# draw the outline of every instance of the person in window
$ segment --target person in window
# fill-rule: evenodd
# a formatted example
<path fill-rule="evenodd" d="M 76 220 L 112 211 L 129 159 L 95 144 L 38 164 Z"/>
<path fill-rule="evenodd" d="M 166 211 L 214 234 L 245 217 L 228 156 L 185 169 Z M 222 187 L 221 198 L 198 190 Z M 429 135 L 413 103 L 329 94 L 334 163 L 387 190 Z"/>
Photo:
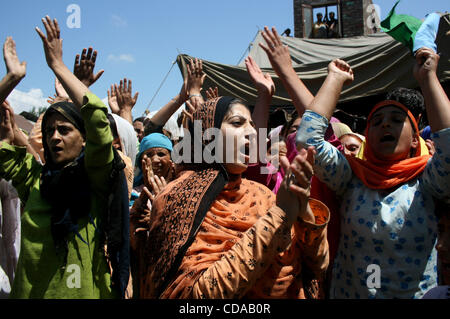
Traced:
<path fill-rule="evenodd" d="M 335 13 L 333 12 L 329 12 L 329 16 L 327 20 L 326 18 L 326 22 L 328 33 L 328 38 L 337 38 L 339 34 L 338 24 L 338 20 L 335 17 Z"/>
<path fill-rule="evenodd" d="M 323 16 L 320 12 L 316 14 L 317 20 L 314 24 L 313 29 L 313 38 L 327 38 L 327 26 L 323 21 Z"/>

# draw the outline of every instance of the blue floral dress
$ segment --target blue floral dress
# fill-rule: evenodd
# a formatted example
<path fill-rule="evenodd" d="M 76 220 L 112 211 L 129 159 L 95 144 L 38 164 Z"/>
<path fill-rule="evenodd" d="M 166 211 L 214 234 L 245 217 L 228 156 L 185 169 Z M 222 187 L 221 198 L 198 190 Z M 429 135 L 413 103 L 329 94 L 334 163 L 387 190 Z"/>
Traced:
<path fill-rule="evenodd" d="M 297 133 L 297 142 L 304 147 L 314 145 L 317 151 L 314 168 L 317 177 L 335 191 L 341 203 L 340 210 L 341 217 L 340 224 L 341 232 L 338 252 L 334 262 L 330 298 L 420 298 L 430 289 L 437 286 L 437 253 L 435 247 L 437 239 L 437 219 L 434 214 L 435 208 L 434 198 L 448 200 L 450 193 L 450 128 L 444 129 L 431 135 L 436 147 L 436 153 L 428 162 L 424 171 L 419 177 L 409 181 L 392 190 L 387 191 L 370 189 L 353 173 L 346 157 L 322 138 L 328 125 L 328 120 L 315 112 L 306 111 Z"/>

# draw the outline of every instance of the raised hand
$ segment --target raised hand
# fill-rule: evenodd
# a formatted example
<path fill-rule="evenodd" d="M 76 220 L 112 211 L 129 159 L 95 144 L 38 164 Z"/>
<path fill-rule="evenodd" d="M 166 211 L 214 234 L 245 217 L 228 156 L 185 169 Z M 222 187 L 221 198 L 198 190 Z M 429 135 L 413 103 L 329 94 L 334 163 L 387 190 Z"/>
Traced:
<path fill-rule="evenodd" d="M 17 56 L 15 43 L 11 37 L 8 37 L 5 41 L 3 48 L 3 52 L 4 58 L 7 74 L 1 79 L 0 84 L 0 104 L 4 102 L 9 95 L 19 83 L 23 78 L 26 74 L 26 62 L 20 62 Z"/>
<path fill-rule="evenodd" d="M 150 199 L 153 203 L 154 198 L 162 191 L 167 184 L 167 183 L 164 177 L 162 176 L 154 175 L 150 180 L 151 185 L 152 189 L 152 196 Z"/>
<path fill-rule="evenodd" d="M 157 195 L 167 184 L 166 180 L 162 175 L 161 177 L 153 173 L 152 164 L 151 158 L 144 154 L 141 163 L 143 179 L 144 186 L 151 191 L 152 196 L 148 197 L 152 201 Z"/>
<path fill-rule="evenodd" d="M 101 70 L 94 76 L 94 70 L 97 56 L 98 52 L 91 47 L 89 49 L 83 48 L 81 55 L 81 60 L 79 54 L 76 55 L 75 60 L 73 72 L 77 77 L 81 81 L 88 87 L 89 87 L 93 84 L 101 77 L 105 70 Z"/>
<path fill-rule="evenodd" d="M 314 98 L 314 97 L 298 76 L 293 67 L 289 50 L 287 46 L 282 44 L 281 39 L 275 28 L 270 29 L 266 26 L 262 32 L 262 35 L 265 40 L 266 44 L 259 43 L 261 48 L 265 51 L 271 64 L 273 69 L 278 76 L 290 97 L 300 117 L 304 112 L 305 108 L 310 105 Z"/>
<path fill-rule="evenodd" d="M 328 73 L 331 75 L 335 75 L 340 80 L 341 80 L 344 85 L 350 84 L 354 80 L 354 76 L 353 71 L 350 66 L 349 64 L 344 61 L 339 59 L 336 59 L 329 63 L 328 68 Z"/>
<path fill-rule="evenodd" d="M 437 75 L 437 70 L 440 56 L 431 49 L 430 48 L 422 47 L 415 54 L 416 62 L 413 69 L 413 73 L 415 78 L 419 84 L 424 97 L 427 115 L 432 132 L 437 132 L 443 129 L 450 127 L 450 101 L 444 89 L 441 84 Z"/>
<path fill-rule="evenodd" d="M 432 75 L 436 75 L 437 70 L 440 57 L 439 55 L 435 53 L 431 48 L 422 47 L 417 51 L 415 56 L 416 62 L 414 66 L 413 73 L 415 78 L 420 84 L 427 79 L 428 76 Z"/>
<path fill-rule="evenodd" d="M 204 74 L 203 69 L 202 61 L 195 58 L 195 62 L 191 59 L 189 64 L 187 66 L 188 77 L 187 84 L 186 83 L 188 95 L 196 94 L 200 94 L 206 74 Z"/>
<path fill-rule="evenodd" d="M 266 93 L 272 96 L 275 92 L 275 86 L 270 74 L 266 73 L 264 74 L 259 67 L 252 57 L 248 56 L 245 60 L 245 64 L 248 72 L 253 82 L 259 93 Z"/>
<path fill-rule="evenodd" d="M 26 61 L 20 62 L 16 52 L 16 45 L 12 37 L 7 37 L 3 47 L 3 51 L 4 59 L 7 71 L 8 74 L 12 75 L 15 79 L 20 80 L 26 75 Z"/>
<path fill-rule="evenodd" d="M 56 77 L 55 79 L 55 91 L 56 93 L 53 98 L 49 96 L 47 100 L 48 103 L 50 104 L 54 104 L 58 102 L 66 102 L 64 101 L 70 102 L 70 99 L 67 93 L 64 88 L 60 82 Z"/>
<path fill-rule="evenodd" d="M 7 101 L 5 101 L 1 104 L 0 111 L 0 117 L 1 115 L 0 124 L 0 140 L 9 144 L 13 144 L 14 138 L 15 138 L 14 129 L 13 117 L 14 115 L 10 113 L 10 109 L 8 107 L 9 105 Z"/>
<path fill-rule="evenodd" d="M 141 166 L 143 178 L 143 185 L 149 189 L 151 189 L 151 182 L 150 182 L 154 175 L 153 171 L 152 166 L 151 158 L 144 154 L 141 161 Z"/>
<path fill-rule="evenodd" d="M 271 102 L 272 97 L 275 92 L 275 86 L 273 81 L 271 77 L 268 73 L 264 74 L 259 67 L 255 61 L 250 56 L 245 59 L 245 64 L 249 75 L 257 90 L 257 96 L 254 109 L 252 113 L 252 118 L 257 129 L 259 132 L 259 128 L 266 128 L 267 126 L 269 115 L 269 110 Z M 258 153 L 258 161 L 261 160 Z"/>
<path fill-rule="evenodd" d="M 182 112 L 183 115 L 186 120 L 186 123 L 184 124 L 188 125 L 189 121 L 192 122 L 193 122 L 193 113 L 195 112 L 196 108 L 197 107 L 194 107 L 190 101 L 186 101 L 185 106 L 186 104 L 186 109 L 183 109 Z M 188 128 L 188 126 L 184 126 L 187 128 Z"/>
<path fill-rule="evenodd" d="M 36 30 L 40 37 L 43 43 L 46 60 L 49 67 L 53 70 L 57 67 L 64 64 L 62 57 L 63 53 L 62 46 L 62 39 L 60 39 L 60 28 L 58 23 L 56 19 L 52 21 L 49 16 L 46 16 L 42 21 L 46 30 L 47 36 L 36 26 Z"/>
<path fill-rule="evenodd" d="M 114 89 L 119 109 L 119 115 L 130 122 L 132 125 L 132 110 L 137 101 L 139 93 L 137 91 L 133 98 L 132 95 L 132 81 L 125 78 L 121 80 L 119 86 L 114 85 Z"/>
<path fill-rule="evenodd" d="M 51 105 L 60 102 L 70 102 L 70 100 L 69 98 L 61 97 L 56 94 L 53 97 L 49 96 L 47 100 L 47 102 Z"/>
<path fill-rule="evenodd" d="M 208 100 L 212 99 L 217 98 L 219 97 L 218 88 L 219 87 L 214 87 L 214 89 L 210 87 L 209 87 L 206 92 L 206 95 Z"/>
<path fill-rule="evenodd" d="M 259 43 L 260 47 L 265 51 L 274 70 L 279 77 L 283 72 L 290 71 L 292 68 L 293 70 L 291 58 L 289 50 L 287 46 L 282 44 L 281 39 L 277 32 L 276 28 L 273 27 L 270 31 L 267 25 L 262 32 L 262 35 L 265 40 L 267 45 Z"/>
<path fill-rule="evenodd" d="M 56 95 L 60 97 L 65 99 L 70 100 L 69 96 L 60 82 L 56 77 L 55 80 L 55 89 Z"/>
<path fill-rule="evenodd" d="M 14 112 L 12 108 L 8 102 L 4 101 L 1 106 L 2 124 L 2 128 L 4 124 L 5 133 L 7 134 L 7 138 L 13 145 L 26 147 L 29 145 L 28 138 L 24 132 L 16 125 L 14 117 Z M 12 141 L 8 139 L 12 137 Z M 12 129 L 12 132 L 9 130 Z"/>
<path fill-rule="evenodd" d="M 306 108 L 323 116 L 330 120 L 334 112 L 344 84 L 348 84 L 352 82 L 354 78 L 354 74 L 349 64 L 341 60 L 337 59 L 329 63 L 328 68 L 328 74 L 316 95 Z"/>
<path fill-rule="evenodd" d="M 110 90 L 107 90 L 108 102 L 108 104 L 111 110 L 111 112 L 118 115 L 120 111 L 119 105 L 118 105 L 116 93 L 114 85 L 111 85 L 111 86 Z"/>
<path fill-rule="evenodd" d="M 85 104 L 85 95 L 90 92 L 88 87 L 75 76 L 67 67 L 64 63 L 62 57 L 63 53 L 62 44 L 62 40 L 60 37 L 60 29 L 56 19 L 52 20 L 47 16 L 41 20 L 45 27 L 47 35 L 46 35 L 36 26 L 36 30 L 42 41 L 46 59 L 48 66 L 51 68 L 55 75 L 61 83 L 74 105 L 79 109 Z"/>

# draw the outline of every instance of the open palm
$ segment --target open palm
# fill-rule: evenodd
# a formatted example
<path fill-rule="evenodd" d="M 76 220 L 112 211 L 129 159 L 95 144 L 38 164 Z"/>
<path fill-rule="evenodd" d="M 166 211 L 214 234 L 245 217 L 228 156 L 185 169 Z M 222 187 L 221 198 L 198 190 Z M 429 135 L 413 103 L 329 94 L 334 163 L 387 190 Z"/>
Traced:
<path fill-rule="evenodd" d="M 254 84 L 258 91 L 265 91 L 273 95 L 275 92 L 275 86 L 271 76 L 267 73 L 264 74 L 259 67 L 252 57 L 248 56 L 245 60 L 246 67 L 249 74 Z"/>
<path fill-rule="evenodd" d="M 8 37 L 4 44 L 3 50 L 5 63 L 7 70 L 7 72 L 12 74 L 20 78 L 24 77 L 26 73 L 26 62 L 20 62 L 16 52 L 16 46 L 14 41 L 12 37 Z"/>

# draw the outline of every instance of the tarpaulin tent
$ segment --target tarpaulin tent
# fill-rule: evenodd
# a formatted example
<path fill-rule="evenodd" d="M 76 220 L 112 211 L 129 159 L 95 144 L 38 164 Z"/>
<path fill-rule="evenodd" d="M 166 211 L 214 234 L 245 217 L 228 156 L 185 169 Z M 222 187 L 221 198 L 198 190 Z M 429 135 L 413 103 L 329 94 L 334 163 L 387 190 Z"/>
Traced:
<path fill-rule="evenodd" d="M 342 59 L 350 64 L 355 74 L 355 80 L 350 86 L 344 86 L 339 102 L 347 102 L 384 93 L 396 87 L 418 88 L 412 72 L 415 61 L 408 48 L 385 33 L 372 34 L 374 35 L 334 39 L 316 39 L 281 37 L 282 42 L 289 48 L 294 68 L 298 75 L 313 94 L 317 92 L 326 77 L 328 63 L 336 58 Z M 220 95 L 229 95 L 241 98 L 247 101 L 251 105 L 255 105 L 256 91 L 242 61 L 239 65 L 228 65 L 210 61 L 202 60 L 206 76 L 204 88 L 218 86 Z M 251 46 L 249 55 L 254 58 L 263 71 L 271 74 L 276 86 L 276 92 L 272 100 L 272 106 L 284 106 L 292 104 L 288 95 L 273 70 L 263 49 L 259 47 L 258 43 L 265 43 L 259 31 Z M 446 14 L 442 19 L 437 40 L 438 44 L 438 51 L 441 55 L 438 72 L 439 80 L 443 82 L 450 80 L 450 21 L 450 15 Z M 192 57 L 182 54 L 177 57 L 177 62 L 184 78 L 187 74 L 186 65 Z"/>

